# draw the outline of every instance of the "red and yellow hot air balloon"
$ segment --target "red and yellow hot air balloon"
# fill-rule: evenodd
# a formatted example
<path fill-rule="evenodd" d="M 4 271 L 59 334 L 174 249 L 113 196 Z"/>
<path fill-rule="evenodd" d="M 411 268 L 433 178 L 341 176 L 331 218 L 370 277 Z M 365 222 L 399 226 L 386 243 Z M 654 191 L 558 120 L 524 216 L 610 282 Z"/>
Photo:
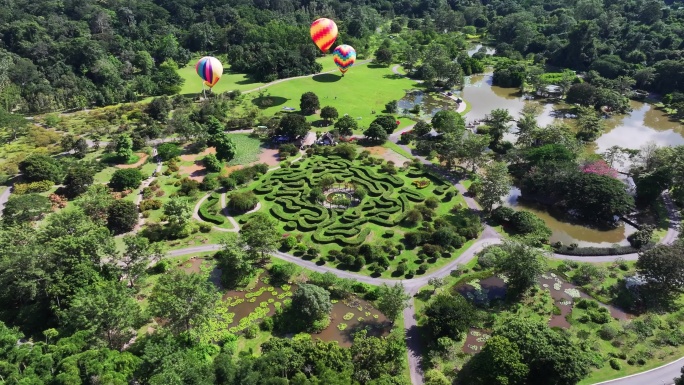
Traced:
<path fill-rule="evenodd" d="M 356 59 L 356 52 L 354 48 L 349 45 L 341 45 L 336 47 L 333 53 L 333 57 L 334 61 L 338 68 L 342 72 L 343 76 L 351 66 L 355 63 Z"/>
<path fill-rule="evenodd" d="M 217 58 L 208 56 L 202 58 L 197 62 L 196 67 L 196 72 L 204 82 L 205 85 L 211 88 L 219 81 L 222 75 L 223 71 L 223 67 L 221 63 Z"/>
<path fill-rule="evenodd" d="M 313 22 L 310 29 L 310 34 L 312 39 L 322 52 L 326 53 L 334 43 L 338 35 L 338 28 L 334 21 L 326 18 L 320 18 Z"/>

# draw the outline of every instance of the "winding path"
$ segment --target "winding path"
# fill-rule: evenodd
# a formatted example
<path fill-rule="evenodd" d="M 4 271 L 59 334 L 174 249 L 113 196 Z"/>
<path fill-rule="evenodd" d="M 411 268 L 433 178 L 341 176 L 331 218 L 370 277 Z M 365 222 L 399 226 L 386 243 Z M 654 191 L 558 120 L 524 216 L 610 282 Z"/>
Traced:
<path fill-rule="evenodd" d="M 469 262 L 486 246 L 503 242 L 501 236 L 486 224 L 484 230 L 478 239 L 457 258 L 434 272 L 419 277 L 401 281 L 379 278 L 374 278 L 326 266 L 321 266 L 286 253 L 275 252 L 273 256 L 316 272 L 330 272 L 341 278 L 347 278 L 374 285 L 402 282 L 407 293 L 413 297 L 432 278 L 443 278 L 456 268 Z M 420 365 L 421 349 L 413 298 L 409 306 L 403 312 L 411 380 L 412 384 L 417 385 L 424 384 Z M 673 378 L 680 375 L 680 368 L 684 362 L 684 358 L 675 361 L 657 368 L 634 375 L 600 383 L 614 385 L 641 385 L 645 384 L 668 385 L 672 384 Z M 672 243 L 679 236 L 679 223 L 680 219 L 668 194 L 666 192 L 662 194 L 670 219 L 670 227 L 660 243 L 667 244 Z M 557 259 L 599 263 L 614 261 L 619 258 L 627 260 L 637 260 L 638 254 L 585 257 L 579 257 L 556 254 L 550 256 Z M 220 250 L 221 245 L 213 244 L 168 251 L 165 256 L 170 257 Z M 463 194 L 467 189 L 457 180 L 445 174 L 424 158 L 416 157 L 423 163 L 446 177 Z M 251 93 L 281 82 L 335 72 L 335 69 L 317 74 L 281 79 L 251 90 L 243 91 L 243 93 Z M 412 151 L 406 146 L 398 143 L 402 132 L 410 130 L 412 125 L 390 135 L 390 139 L 409 153 Z M 11 186 L 0 195 L 0 213 L 11 193 Z M 220 231 L 235 232 L 239 231 L 239 224 L 230 216 L 226 215 L 229 221 L 234 225 L 234 229 L 213 228 Z M 479 205 L 471 198 L 463 195 L 469 208 L 479 209 Z M 199 218 L 197 214 L 200 205 L 209 195 L 201 199 L 195 207 L 193 217 Z M 151 140 L 153 146 L 170 139 Z M 402 75 L 398 70 L 399 66 L 395 65 L 392 70 L 395 74 Z M 225 207 L 226 195 L 222 194 L 221 203 Z M 371 61 L 366 60 L 356 64 L 361 65 Z M 158 164 L 157 173 L 161 170 L 162 165 Z M 88 145 L 92 147 L 94 143 L 88 140 Z M 461 106 L 465 110 L 465 102 Z M 152 177 L 146 183 L 151 183 Z M 100 142 L 102 146 L 107 142 Z"/>

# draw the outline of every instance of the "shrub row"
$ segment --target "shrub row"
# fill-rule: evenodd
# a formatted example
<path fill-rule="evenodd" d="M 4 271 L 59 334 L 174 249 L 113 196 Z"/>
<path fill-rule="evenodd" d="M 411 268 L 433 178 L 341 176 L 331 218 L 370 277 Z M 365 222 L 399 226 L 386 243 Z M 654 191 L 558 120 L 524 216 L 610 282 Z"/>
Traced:
<path fill-rule="evenodd" d="M 555 253 L 564 255 L 583 256 L 592 256 L 615 255 L 623 255 L 636 253 L 647 250 L 655 246 L 655 243 L 651 243 L 639 249 L 629 246 L 601 247 L 581 247 L 563 246 L 554 248 Z"/>
<path fill-rule="evenodd" d="M 22 195 L 28 193 L 39 193 L 49 191 L 53 187 L 54 183 L 49 180 L 42 180 L 44 181 L 39 181 L 27 183 L 15 184 L 12 193 L 16 195 Z"/>
<path fill-rule="evenodd" d="M 407 199 L 413 202 L 421 202 L 425 200 L 425 197 L 417 191 L 406 188 L 402 188 L 398 191 L 402 194 L 405 195 Z"/>
<path fill-rule="evenodd" d="M 219 201 L 220 201 L 218 194 L 212 193 L 200 207 L 198 214 L 201 219 L 208 222 L 218 225 L 225 223 L 225 216 L 218 214 L 214 214 L 210 211 L 213 210 L 220 211 L 220 205 Z"/>

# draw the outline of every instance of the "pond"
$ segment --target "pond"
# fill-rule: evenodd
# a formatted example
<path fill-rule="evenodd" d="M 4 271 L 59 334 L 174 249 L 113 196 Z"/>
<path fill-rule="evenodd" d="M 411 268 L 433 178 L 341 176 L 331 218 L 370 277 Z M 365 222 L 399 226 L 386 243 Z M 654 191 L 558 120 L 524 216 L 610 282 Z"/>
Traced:
<path fill-rule="evenodd" d="M 475 44 L 471 44 L 471 45 L 467 51 L 468 55 L 472 57 L 475 53 L 477 53 L 480 49 L 484 47 L 486 52 L 485 51 L 486 55 L 492 55 L 497 51 L 492 47 L 482 45 L 484 44 L 478 43 L 473 43 Z"/>
<path fill-rule="evenodd" d="M 411 110 L 416 106 L 420 106 L 420 114 L 422 118 L 429 119 L 441 110 L 450 109 L 456 109 L 457 107 L 455 102 L 439 94 L 433 93 L 428 93 L 419 90 L 415 90 L 407 93 L 403 98 L 398 101 L 398 109 L 401 114 L 406 110 Z"/>
<path fill-rule="evenodd" d="M 388 319 L 368 302 L 358 298 L 353 297 L 345 300 L 334 301 L 331 316 L 331 323 L 325 330 L 316 334 L 311 334 L 313 338 L 318 338 L 324 341 L 336 341 L 343 347 L 351 346 L 353 339 L 353 334 L 360 329 L 366 329 L 371 336 L 384 336 L 388 334 L 391 328 L 391 324 Z M 277 309 L 289 302 L 290 298 L 297 288 L 296 284 L 291 285 L 273 286 L 260 281 L 256 286 L 248 291 L 229 291 L 224 294 L 223 299 L 231 302 L 230 311 L 235 314 L 233 320 L 229 327 L 240 330 L 266 317 L 274 315 Z"/>
<path fill-rule="evenodd" d="M 614 115 L 606 120 L 606 130 L 596 141 L 590 149 L 596 152 L 600 153 L 613 146 L 617 146 L 634 149 L 638 149 L 650 142 L 654 142 L 659 146 L 684 144 L 684 126 L 680 122 L 674 121 L 662 111 L 650 104 L 631 100 L 629 106 L 633 109 L 630 113 L 623 115 Z M 492 85 L 492 74 L 488 73 L 466 77 L 463 90 L 453 92 L 460 96 L 471 106 L 471 110 L 466 114 L 466 121 L 481 120 L 495 108 L 505 108 L 516 120 L 526 104 L 540 104 L 541 112 L 537 119 L 540 126 L 544 126 L 557 121 L 564 121 L 572 125 L 575 120 L 559 118 L 554 112 L 555 107 L 567 107 L 563 105 L 558 106 L 545 100 L 529 100 L 523 97 L 522 93 L 517 88 L 503 88 Z M 510 133 L 505 136 L 506 140 L 515 142 L 515 135 Z"/>
<path fill-rule="evenodd" d="M 521 194 L 519 188 L 513 187 L 510 193 L 504 200 L 504 205 L 511 207 L 517 210 L 523 209 L 531 212 L 541 218 L 552 231 L 550 242 L 561 242 L 566 245 L 573 243 L 577 243 L 580 247 L 609 247 L 615 244 L 628 245 L 627 236 L 637 231 L 636 228 L 621 221 L 618 227 L 608 230 L 602 230 L 584 226 L 553 216 L 546 210 L 542 207 L 530 203 L 518 201 Z"/>

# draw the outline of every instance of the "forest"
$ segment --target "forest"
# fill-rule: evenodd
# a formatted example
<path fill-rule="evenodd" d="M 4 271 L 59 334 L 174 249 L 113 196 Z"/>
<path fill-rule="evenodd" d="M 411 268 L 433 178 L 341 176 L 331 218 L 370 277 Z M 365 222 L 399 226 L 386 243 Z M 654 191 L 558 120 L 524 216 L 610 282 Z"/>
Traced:
<path fill-rule="evenodd" d="M 514 59 L 531 58 L 536 62 L 583 71 L 592 70 L 609 79 L 623 78 L 633 82 L 637 88 L 664 94 L 681 89 L 684 84 L 683 41 L 684 11 L 657 0 L 605 1 L 596 0 L 562 1 L 448 1 L 444 0 L 400 1 L 246 1 L 228 0 L 179 2 L 144 0 L 135 2 L 37 1 L 18 0 L 6 5 L 0 15 L 0 99 L 6 110 L 20 109 L 32 113 L 106 105 L 138 100 L 143 97 L 178 93 L 183 80 L 174 72 L 195 57 L 207 53 L 225 58 L 233 71 L 244 72 L 261 81 L 314 73 L 322 69 L 314 61 L 319 54 L 309 42 L 308 30 L 311 20 L 323 15 L 339 20 L 340 36 L 336 44 L 349 44 L 357 48 L 360 58 L 369 57 L 376 28 L 395 33 L 407 27 L 418 31 L 418 40 L 436 40 L 445 32 L 464 31 L 489 37 L 496 42 L 497 55 Z M 410 48 L 393 54 L 408 62 L 415 56 Z"/>
<path fill-rule="evenodd" d="M 670 0 L 137 0 L 13 0 L 0 8 L 0 185 L 4 201 L 0 233 L 0 384 L 407 385 L 415 367 L 406 354 L 420 353 L 425 384 L 566 385 L 653 367 L 684 351 L 681 302 L 684 284 L 683 235 L 676 232 L 670 205 L 684 205 L 684 146 L 587 151 L 607 129 L 604 118 L 629 112 L 634 92 L 650 93 L 649 102 L 675 119 L 684 115 L 684 8 Z M 538 124 L 539 109 L 525 108 L 518 117 L 495 105 L 475 131 L 464 118 L 467 111 L 442 110 L 430 116 L 397 106 L 409 86 L 456 101 L 448 91 L 465 86 L 465 77 L 493 70 L 492 84 L 537 96 L 550 84 L 558 85 L 574 123 Z M 502 205 L 514 185 L 527 200 L 571 214 L 580 224 L 603 229 L 617 228 L 617 218 L 643 212 L 651 224 L 600 250 L 549 241 L 553 230 L 535 213 Z M 341 31 L 335 44 L 353 45 L 366 66 L 356 66 L 345 80 L 368 83 L 372 98 L 381 99 L 379 115 L 353 87 L 327 85 L 326 76 L 265 86 L 268 82 L 327 71 L 308 33 L 312 19 L 332 17 Z M 216 56 L 225 64 L 225 73 L 245 78 L 195 104 L 197 94 L 185 94 L 183 71 L 204 55 Z M 615 254 L 611 263 L 594 264 L 550 259 L 551 252 L 593 256 Z M 636 191 L 630 195 L 612 165 L 628 159 Z M 315 145 L 301 152 L 298 140 L 323 131 L 337 146 Z M 360 186 L 335 198 L 328 190 L 349 179 Z M 472 41 L 494 47 L 495 55 L 466 51 Z M 505 294 L 482 290 L 486 280 L 500 280 Z M 475 245 L 481 247 L 465 265 L 454 263 Z M 637 274 L 646 278 L 630 290 L 625 283 Z M 390 277 L 413 282 L 372 286 Z M 618 305 L 633 318 L 610 317 Z M 324 274 L 300 268 L 306 264 L 329 270 Z M 327 340 L 317 338 L 331 328 L 338 337 Z M 239 304 L 253 307 L 238 319 Z M 274 139 L 283 137 L 293 143 L 273 146 Z M 346 275 L 362 277 L 362 282 L 337 277 Z M 636 257 L 626 261 L 616 255 L 629 253 Z"/>

